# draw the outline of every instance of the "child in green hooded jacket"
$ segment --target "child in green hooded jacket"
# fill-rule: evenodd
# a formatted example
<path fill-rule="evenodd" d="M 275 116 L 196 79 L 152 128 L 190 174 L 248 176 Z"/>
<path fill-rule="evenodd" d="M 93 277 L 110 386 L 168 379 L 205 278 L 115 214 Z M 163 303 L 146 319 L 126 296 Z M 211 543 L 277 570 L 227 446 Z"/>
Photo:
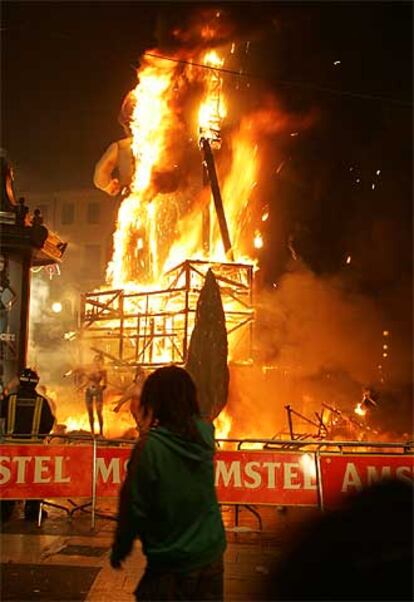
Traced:
<path fill-rule="evenodd" d="M 215 491 L 213 461 L 215 445 L 213 424 L 201 421 L 194 382 L 186 371 L 173 365 L 157 370 L 148 377 L 144 385 L 141 398 L 141 420 L 144 431 L 132 453 L 126 478 L 120 493 L 118 523 L 112 550 L 111 563 L 114 568 L 118 568 L 131 551 L 135 537 L 141 539 L 143 551 L 147 558 L 147 567 L 135 593 L 137 600 L 223 600 L 223 555 L 226 545 L 225 533 Z"/>

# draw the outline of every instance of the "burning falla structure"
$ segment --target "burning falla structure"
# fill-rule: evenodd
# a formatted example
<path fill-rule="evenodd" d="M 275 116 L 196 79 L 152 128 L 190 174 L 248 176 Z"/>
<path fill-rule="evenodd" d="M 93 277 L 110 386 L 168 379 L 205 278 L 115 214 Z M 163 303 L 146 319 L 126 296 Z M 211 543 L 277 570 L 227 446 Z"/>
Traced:
<path fill-rule="evenodd" d="M 129 188 L 120 205 L 114 238 L 114 252 L 107 271 L 108 288 L 84 294 L 81 301 L 82 338 L 94 352 L 99 352 L 117 367 L 142 366 L 149 369 L 169 363 L 185 364 L 195 317 L 197 301 L 208 271 L 212 269 L 220 288 L 230 346 L 230 358 L 236 361 L 249 362 L 252 356 L 253 286 L 255 259 L 251 252 L 255 244 L 246 232 L 249 202 L 254 188 L 258 162 L 251 120 L 242 121 L 226 133 L 225 149 L 222 148 L 222 125 L 227 112 L 222 73 L 225 51 L 209 49 L 175 54 L 165 58 L 155 51 L 144 56 L 138 74 L 138 85 L 129 95 L 131 146 L 135 169 Z M 260 234 L 255 231 L 256 246 Z"/>
<path fill-rule="evenodd" d="M 80 328 L 84 363 L 88 362 L 87 354 L 100 354 L 118 375 L 124 375 L 121 385 L 130 380 L 137 365 L 148 371 L 171 362 L 186 366 L 200 292 L 211 269 L 220 288 L 229 345 L 228 357 L 231 364 L 230 404 L 218 417 L 218 435 L 252 436 L 295 435 L 295 414 L 284 405 L 305 398 L 305 394 L 292 386 L 294 380 L 283 362 L 278 366 L 263 358 L 256 362 L 253 328 L 257 306 L 253 299 L 254 277 L 259 267 L 257 255 L 264 245 L 263 229 L 269 217 L 269 203 L 257 191 L 265 156 L 263 138 L 287 128 L 295 132 L 310 125 L 309 118 L 282 115 L 267 93 L 253 103 L 243 103 L 240 80 L 234 67 L 234 42 L 225 43 L 210 24 L 199 26 L 191 44 L 186 39 L 179 50 L 164 52 L 157 48 L 141 56 L 136 86 L 127 96 L 129 138 L 121 148 L 128 146 L 133 167 L 131 180 L 115 186 L 121 197 L 113 241 L 113 253 L 107 269 L 105 286 L 81 295 Z M 328 398 L 330 406 L 303 427 L 309 436 L 324 437 L 344 421 L 355 426 L 344 413 L 335 415 L 335 401 Z M 305 414 L 322 408 L 323 395 L 297 408 Z M 235 429 L 231 425 L 240 405 L 236 406 L 242 398 L 244 415 Z M 106 422 L 122 424 L 107 405 L 104 410 Z M 65 419 L 69 429 L 79 427 L 80 420 Z M 264 295 L 260 291 L 259 309 L 264 306 Z M 259 395 L 262 400 L 259 413 L 255 404 Z M 363 421 L 359 420 L 356 429 L 363 430 Z M 275 168 L 278 174 L 283 167 L 283 161 Z M 353 417 L 354 398 L 348 414 Z M 266 345 L 267 330 L 260 343 Z M 112 395 L 122 394 L 122 386 Z M 243 79 L 243 91 L 249 90 Z"/>

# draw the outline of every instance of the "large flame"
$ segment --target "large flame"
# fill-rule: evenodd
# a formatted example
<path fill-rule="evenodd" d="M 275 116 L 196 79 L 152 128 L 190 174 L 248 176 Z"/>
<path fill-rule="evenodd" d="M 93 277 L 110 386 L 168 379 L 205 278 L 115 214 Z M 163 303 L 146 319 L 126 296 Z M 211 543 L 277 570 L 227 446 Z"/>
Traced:
<path fill-rule="evenodd" d="M 132 134 L 132 151 L 135 161 L 135 170 L 132 182 L 130 195 L 123 200 L 118 213 L 117 226 L 114 236 L 114 248 L 112 260 L 108 267 L 108 279 L 114 287 L 136 289 L 138 273 L 148 282 L 153 281 L 158 276 L 156 235 L 154 230 L 157 218 L 157 195 L 153 187 L 152 178 L 155 168 L 161 164 L 167 143 L 167 135 L 172 128 L 170 124 L 171 118 L 169 106 L 173 93 L 174 72 L 176 67 L 174 63 L 148 57 L 139 72 L 139 83 L 131 94 L 134 104 L 130 127 Z"/>
<path fill-rule="evenodd" d="M 214 152 L 220 186 L 233 254 L 236 262 L 256 263 L 252 254 L 261 246 L 252 226 L 249 234 L 246 229 L 248 209 L 256 183 L 258 170 L 258 156 L 254 120 L 247 117 L 226 130 L 226 144 L 221 148 L 222 127 L 232 108 L 232 97 L 227 97 L 221 69 L 225 59 L 221 52 L 212 49 L 201 54 L 195 53 L 183 62 L 163 59 L 146 55 L 138 72 L 138 84 L 129 96 L 133 107 L 130 123 L 135 170 L 129 193 L 123 200 L 119 210 L 115 234 L 113 255 L 107 270 L 107 282 L 113 289 L 122 289 L 132 293 L 165 288 L 165 273 L 188 258 L 220 262 L 227 261 L 209 187 L 201 178 L 201 170 L 194 169 L 193 180 L 200 173 L 197 189 L 182 181 L 167 191 L 158 185 L 164 176 L 169 177 L 178 162 L 176 155 L 184 147 L 202 162 L 203 158 L 199 146 L 202 139 L 207 140 Z M 171 345 L 161 335 L 156 344 L 156 361 L 160 363 L 171 361 Z M 231 429 L 231 416 L 224 411 L 217 420 L 217 436 L 227 436 Z M 210 235 L 208 256 L 203 243 L 202 212 L 210 211 Z M 200 100 L 196 110 L 184 111 L 189 96 Z M 178 301 L 171 299 L 168 306 L 171 311 L 182 311 Z M 162 298 L 157 309 L 155 296 L 152 300 L 151 311 L 165 310 Z M 131 313 L 142 312 L 142 308 L 132 305 L 123 309 Z M 188 200 L 183 210 L 183 196 Z M 124 296 L 124 304 L 131 302 Z"/>
<path fill-rule="evenodd" d="M 113 256 L 107 271 L 107 280 L 115 289 L 140 290 L 159 284 L 165 271 L 187 258 L 204 258 L 220 262 L 226 259 L 216 219 L 213 210 L 209 257 L 203 252 L 200 208 L 210 202 L 210 191 L 205 188 L 193 195 L 192 208 L 178 219 L 172 219 L 165 207 L 179 203 L 178 192 L 167 195 L 156 187 L 157 175 L 171 169 L 174 158 L 171 148 L 181 143 L 182 130 L 176 126 L 180 120 L 190 119 L 191 115 L 182 115 L 181 108 L 177 108 L 177 98 L 195 82 L 202 85 L 203 93 L 198 110 L 196 124 L 187 123 L 187 131 L 197 131 L 197 139 L 193 141 L 195 150 L 200 138 L 208 139 L 213 149 L 219 149 L 222 123 L 227 113 L 227 102 L 224 97 L 223 80 L 220 70 L 225 59 L 214 49 L 200 57 L 194 56 L 195 63 L 204 63 L 206 69 L 190 65 L 183 68 L 179 63 L 146 56 L 138 75 L 138 85 L 129 95 L 134 105 L 130 125 L 132 136 L 132 150 L 135 161 L 135 171 L 129 195 L 123 200 L 119 210 L 114 241 Z M 224 208 L 236 260 L 252 260 L 247 251 L 252 249 L 251 241 L 242 240 L 243 220 L 251 192 L 255 185 L 257 170 L 257 150 L 250 121 L 245 121 L 231 135 L 229 141 L 231 157 L 230 165 L 220 175 Z M 220 171 L 220 156 L 216 158 Z"/>
<path fill-rule="evenodd" d="M 363 407 L 362 403 L 357 403 L 356 407 L 355 405 L 354 411 L 357 415 L 361 416 L 365 416 L 367 412 L 367 408 Z"/>
<path fill-rule="evenodd" d="M 219 415 L 214 422 L 215 428 L 215 437 L 218 439 L 224 439 L 228 437 L 230 433 L 232 425 L 232 419 L 226 408 Z"/>
<path fill-rule="evenodd" d="M 220 140 L 221 123 L 227 113 L 222 94 L 222 86 L 223 82 L 220 73 L 217 69 L 223 66 L 224 61 L 214 50 L 207 53 L 204 57 L 204 65 L 211 68 L 206 78 L 206 94 L 204 99 L 200 106 L 198 114 L 199 136 L 210 140 L 215 146 L 219 146 Z"/>

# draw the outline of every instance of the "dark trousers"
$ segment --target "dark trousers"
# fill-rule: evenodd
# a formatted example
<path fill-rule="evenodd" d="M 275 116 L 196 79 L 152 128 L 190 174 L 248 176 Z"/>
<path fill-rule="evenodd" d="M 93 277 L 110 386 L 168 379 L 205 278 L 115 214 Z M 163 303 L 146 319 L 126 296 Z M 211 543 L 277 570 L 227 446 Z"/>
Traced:
<path fill-rule="evenodd" d="M 41 500 L 26 500 L 24 507 L 24 514 L 26 519 L 31 520 L 36 520 L 38 516 Z M 0 502 L 0 512 L 1 522 L 6 522 L 10 519 L 14 509 L 16 502 L 15 500 L 4 500 Z"/>
<path fill-rule="evenodd" d="M 147 567 L 144 574 L 135 591 L 136 600 L 140 602 L 173 601 L 191 601 L 198 602 L 202 601 L 217 602 L 222 602 L 223 598 L 223 579 L 224 573 L 223 558 L 221 558 L 208 565 L 188 572 L 172 572 L 156 570 Z"/>

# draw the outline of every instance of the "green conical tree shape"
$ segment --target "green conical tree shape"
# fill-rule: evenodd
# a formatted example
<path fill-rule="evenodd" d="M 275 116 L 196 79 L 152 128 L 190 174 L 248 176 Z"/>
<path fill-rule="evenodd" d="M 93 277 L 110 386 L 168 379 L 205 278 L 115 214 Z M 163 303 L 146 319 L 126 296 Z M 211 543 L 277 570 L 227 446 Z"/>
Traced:
<path fill-rule="evenodd" d="M 199 403 L 202 415 L 215 419 L 227 403 L 229 380 L 229 372 L 227 363 L 228 349 L 227 335 L 224 312 L 219 287 L 213 273 L 210 268 L 207 273 L 204 285 L 200 293 L 197 305 L 195 324 L 191 337 L 188 354 L 186 368 L 193 378 L 197 387 Z"/>

